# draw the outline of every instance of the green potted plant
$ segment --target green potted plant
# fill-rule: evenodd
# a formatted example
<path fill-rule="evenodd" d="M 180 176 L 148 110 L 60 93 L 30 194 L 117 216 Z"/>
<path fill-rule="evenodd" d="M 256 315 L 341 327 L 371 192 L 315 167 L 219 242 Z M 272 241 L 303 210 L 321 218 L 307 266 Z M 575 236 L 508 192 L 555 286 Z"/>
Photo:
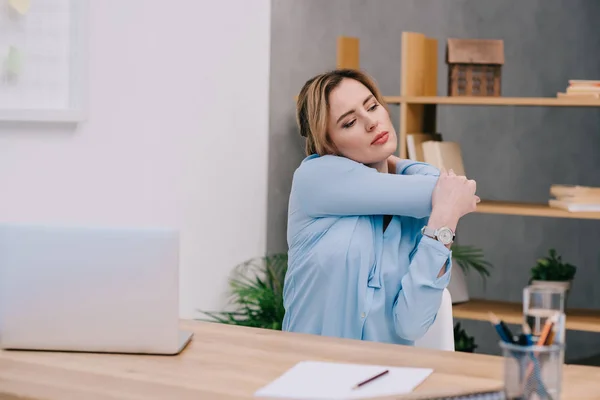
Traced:
<path fill-rule="evenodd" d="M 576 271 L 576 266 L 562 260 L 562 256 L 558 255 L 555 249 L 549 249 L 549 256 L 538 259 L 535 266 L 532 267 L 530 273 L 530 285 L 557 288 L 561 289 L 565 291 L 565 302 L 573 281 Z"/>
<path fill-rule="evenodd" d="M 455 351 L 464 352 L 468 352 L 473 353 L 476 348 L 478 347 L 475 342 L 474 337 L 468 335 L 466 331 L 461 326 L 458 321 L 454 327 L 454 333 Z"/>
<path fill-rule="evenodd" d="M 490 276 L 489 270 L 493 267 L 489 262 L 484 259 L 484 255 L 482 250 L 473 246 L 454 244 L 452 247 L 452 255 L 453 263 L 459 267 L 452 270 L 452 274 L 448 289 L 451 295 L 453 304 L 462 303 L 470 300 L 466 280 L 466 276 L 470 271 L 474 271 L 480 275 L 485 287 L 486 278 Z"/>
<path fill-rule="evenodd" d="M 211 312 L 201 311 L 206 316 L 208 321 L 268 329 L 281 330 L 285 311 L 283 305 L 283 288 L 285 275 L 287 271 L 287 254 L 283 253 L 250 259 L 236 266 L 229 281 L 230 293 L 229 305 L 235 309 L 228 311 Z"/>

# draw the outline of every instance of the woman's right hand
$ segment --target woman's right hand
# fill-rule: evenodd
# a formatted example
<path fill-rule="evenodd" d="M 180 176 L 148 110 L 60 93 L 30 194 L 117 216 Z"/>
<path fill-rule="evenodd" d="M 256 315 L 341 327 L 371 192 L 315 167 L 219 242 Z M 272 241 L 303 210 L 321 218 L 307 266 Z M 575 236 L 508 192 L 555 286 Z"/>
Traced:
<path fill-rule="evenodd" d="M 430 223 L 437 225 L 450 225 L 451 229 L 455 229 L 455 226 L 460 218 L 465 215 L 475 211 L 477 204 L 480 200 L 476 193 L 476 182 L 463 176 L 458 176 L 451 170 L 449 171 L 441 170 L 439 178 L 434 188 L 432 196 L 432 211 L 430 219 Z"/>

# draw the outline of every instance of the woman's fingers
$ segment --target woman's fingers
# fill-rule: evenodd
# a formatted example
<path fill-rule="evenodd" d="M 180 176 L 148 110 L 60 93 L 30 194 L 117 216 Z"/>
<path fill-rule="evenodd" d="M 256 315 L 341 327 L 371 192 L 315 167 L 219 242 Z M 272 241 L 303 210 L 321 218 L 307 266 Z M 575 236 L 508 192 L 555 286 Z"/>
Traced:
<path fill-rule="evenodd" d="M 476 191 L 476 181 L 471 179 L 467 181 L 471 188 L 472 188 L 474 194 Z"/>

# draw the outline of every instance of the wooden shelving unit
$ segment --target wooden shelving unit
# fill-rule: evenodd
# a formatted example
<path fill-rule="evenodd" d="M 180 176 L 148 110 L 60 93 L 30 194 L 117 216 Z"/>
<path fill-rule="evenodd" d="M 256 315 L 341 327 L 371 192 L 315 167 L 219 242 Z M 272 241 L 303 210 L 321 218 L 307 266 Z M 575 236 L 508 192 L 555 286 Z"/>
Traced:
<path fill-rule="evenodd" d="M 388 104 L 423 104 L 446 105 L 496 106 L 546 106 L 569 107 L 600 107 L 600 99 L 570 99 L 547 97 L 476 97 L 472 96 L 468 97 L 421 96 L 385 96 L 384 99 Z"/>
<path fill-rule="evenodd" d="M 490 106 L 600 107 L 600 99 L 577 99 L 545 97 L 487 97 L 437 96 L 437 41 L 419 33 L 404 32 L 402 36 L 401 96 L 385 96 L 384 100 L 391 105 L 399 105 L 401 113 L 399 124 L 400 157 L 407 158 L 406 135 L 410 132 L 436 132 L 437 105 Z M 478 213 L 578 219 L 600 219 L 600 212 L 570 212 L 551 207 L 547 204 L 493 201 L 485 200 L 478 207 Z M 359 68 L 359 42 L 357 38 L 341 37 L 338 39 L 337 56 L 337 68 Z"/>
<path fill-rule="evenodd" d="M 455 304 L 453 307 L 453 314 L 455 318 L 459 318 L 484 321 L 489 322 L 489 312 L 492 312 L 501 317 L 506 323 L 519 324 L 523 324 L 523 311 L 521 303 L 517 303 L 498 301 L 475 299 L 469 301 L 461 304 Z M 596 310 L 578 309 L 567 309 L 566 325 L 567 329 L 574 330 L 596 332 L 600 332 L 600 311 Z"/>
<path fill-rule="evenodd" d="M 578 219 L 600 219 L 600 212 L 571 212 L 551 207 L 547 205 L 543 204 L 516 202 L 508 202 L 484 200 L 478 206 L 477 213 L 513 215 L 540 217 L 567 218 Z"/>
<path fill-rule="evenodd" d="M 551 97 L 489 97 L 437 96 L 437 88 L 438 42 L 420 33 L 404 32 L 402 36 L 401 75 L 401 90 L 399 96 L 385 96 L 384 100 L 390 105 L 400 105 L 399 135 L 400 147 L 399 156 L 407 159 L 406 140 L 407 133 L 437 132 L 437 106 L 500 106 L 569 107 L 600 107 L 600 100 L 592 99 L 578 99 Z M 600 212 L 571 212 L 551 207 L 547 204 L 495 201 L 483 200 L 478 206 L 478 213 L 540 217 L 584 219 L 600 219 Z M 468 302 L 454 306 L 454 317 L 459 318 L 488 321 L 488 312 L 491 311 L 508 323 L 522 324 L 522 304 L 516 303 L 472 299 Z M 576 309 L 567 311 L 567 329 L 600 332 L 600 311 Z M 337 68 L 359 68 L 359 41 L 355 38 L 342 37 L 338 38 L 337 61 Z"/>

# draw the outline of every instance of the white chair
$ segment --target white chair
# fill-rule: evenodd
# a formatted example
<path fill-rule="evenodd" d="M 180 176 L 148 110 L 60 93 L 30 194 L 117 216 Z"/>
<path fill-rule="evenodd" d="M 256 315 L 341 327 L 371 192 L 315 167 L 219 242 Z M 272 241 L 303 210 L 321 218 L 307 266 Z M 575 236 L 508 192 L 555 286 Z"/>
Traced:
<path fill-rule="evenodd" d="M 454 342 L 454 335 L 452 303 L 450 292 L 446 289 L 444 289 L 441 304 L 436 319 L 425 335 L 420 339 L 414 342 L 416 347 L 450 351 L 455 351 Z"/>

